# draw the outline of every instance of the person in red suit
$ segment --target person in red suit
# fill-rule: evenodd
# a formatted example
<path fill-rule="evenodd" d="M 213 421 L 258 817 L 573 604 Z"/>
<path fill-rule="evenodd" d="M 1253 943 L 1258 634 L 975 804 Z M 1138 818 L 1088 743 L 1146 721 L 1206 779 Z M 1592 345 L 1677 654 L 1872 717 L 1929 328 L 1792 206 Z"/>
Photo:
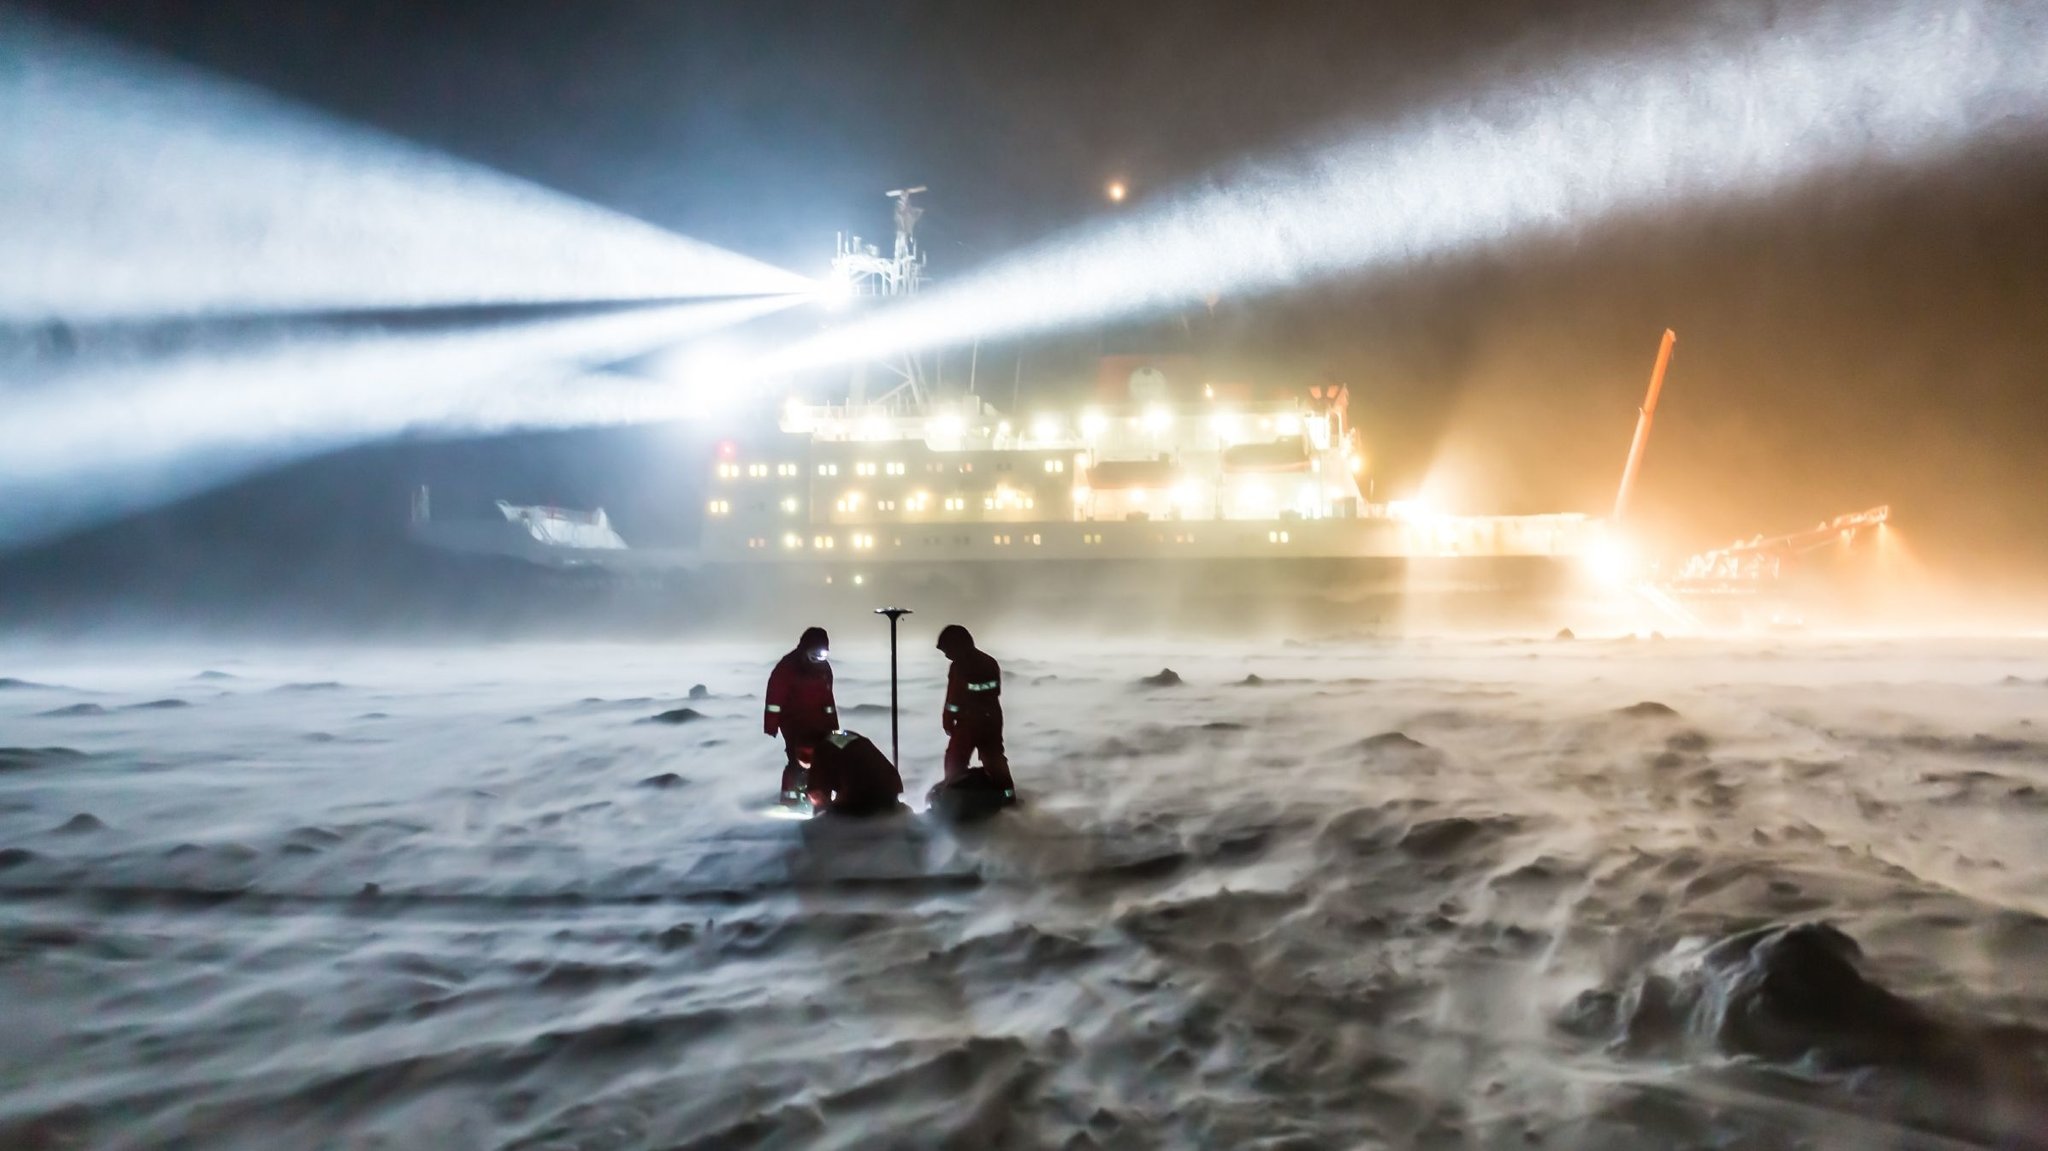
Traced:
<path fill-rule="evenodd" d="M 950 788 L 970 778 L 970 761 L 977 753 L 988 783 L 1002 790 L 1005 800 L 1014 800 L 1014 787 L 1003 745 L 1003 714 L 1001 704 L 1001 672 L 998 662 L 976 646 L 970 633 L 962 625 L 950 624 L 941 630 L 935 646 L 951 660 L 942 723 L 950 739 L 944 755 L 944 784 Z"/>
<path fill-rule="evenodd" d="M 839 731 L 826 734 L 815 747 L 807 782 L 809 799 L 815 811 L 849 815 L 871 815 L 896 810 L 903 787 L 901 777 L 886 755 L 869 740 L 853 732 Z"/>
<path fill-rule="evenodd" d="M 827 735 L 839 728 L 827 634 L 822 627 L 809 627 L 803 633 L 798 645 L 778 661 L 770 676 L 766 691 L 763 731 L 770 736 L 782 735 L 787 759 L 781 782 L 781 799 L 786 804 L 802 803 L 806 795 L 806 766 L 814 761 L 815 750 Z"/>

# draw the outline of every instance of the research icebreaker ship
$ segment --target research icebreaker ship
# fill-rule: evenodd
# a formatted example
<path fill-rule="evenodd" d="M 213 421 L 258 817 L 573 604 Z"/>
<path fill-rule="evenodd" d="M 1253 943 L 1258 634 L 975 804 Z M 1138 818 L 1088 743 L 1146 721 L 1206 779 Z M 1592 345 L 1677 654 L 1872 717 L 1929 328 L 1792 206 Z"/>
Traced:
<path fill-rule="evenodd" d="M 707 611 L 744 611 L 749 605 L 906 604 L 970 619 L 1014 612 L 1107 624 L 1248 623 L 1303 617 L 1340 626 L 1389 622 L 1425 611 L 1476 620 L 1539 609 L 1574 577 L 1600 526 L 1581 514 L 1517 516 L 1447 515 L 1415 502 L 1377 502 L 1359 484 L 1367 464 L 1342 385 L 1318 385 L 1290 395 L 1209 379 L 1186 361 L 1143 356 L 1104 358 L 1091 399 L 1070 407 L 1004 413 L 975 393 L 943 395 L 929 385 L 915 356 L 881 366 L 895 375 L 871 400 L 863 367 L 840 404 L 786 403 L 776 435 L 720 443 L 710 479 L 696 590 Z M 917 187 L 894 192 L 896 240 L 890 253 L 842 235 L 833 264 L 833 282 L 850 301 L 915 296 L 923 279 L 924 256 L 914 239 Z"/>
<path fill-rule="evenodd" d="M 699 547 L 681 552 L 626 548 L 596 514 L 507 507 L 502 524 L 439 526 L 416 507 L 414 537 L 443 549 L 513 556 L 548 565 L 662 576 L 678 606 L 700 622 L 809 622 L 890 602 L 968 622 L 1012 615 L 1106 627 L 1206 627 L 1286 623 L 1333 631 L 1413 622 L 1542 623 L 1575 586 L 1601 540 L 1602 523 L 1579 513 L 1507 516 L 1446 514 L 1415 501 L 1375 500 L 1343 384 L 1280 392 L 1208 377 L 1187 357 L 1104 357 L 1087 398 L 1006 413 L 972 390 L 934 388 L 915 356 L 858 367 L 840 403 L 785 402 L 770 433 L 729 438 L 715 447 Z M 832 278 L 851 306 L 916 295 L 924 277 L 912 188 L 896 192 L 896 242 L 889 253 L 842 235 Z M 869 368 L 894 374 L 870 396 Z"/>
<path fill-rule="evenodd" d="M 1078 410 L 1006 414 L 973 395 L 916 403 L 786 404 L 776 437 L 721 442 L 716 451 L 699 558 L 709 602 L 768 599 L 789 603 L 895 601 L 982 616 L 1015 610 L 1126 622 L 1168 622 L 1191 614 L 1215 623 L 1308 616 L 1334 623 L 1389 621 L 1429 604 L 1456 615 L 1495 615 L 1500 609 L 1535 608 L 1574 575 L 1599 526 L 1584 515 L 1475 516 L 1442 514 L 1413 502 L 1376 502 L 1359 488 L 1364 461 L 1342 385 L 1310 387 L 1304 394 L 1263 397 L 1215 383 L 1176 382 L 1143 363 Z"/>

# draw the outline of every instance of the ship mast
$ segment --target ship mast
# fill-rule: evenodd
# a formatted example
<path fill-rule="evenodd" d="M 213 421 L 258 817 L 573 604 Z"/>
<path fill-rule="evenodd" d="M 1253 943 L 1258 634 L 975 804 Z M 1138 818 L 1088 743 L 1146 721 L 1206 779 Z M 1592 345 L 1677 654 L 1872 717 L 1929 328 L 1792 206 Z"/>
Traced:
<path fill-rule="evenodd" d="M 915 227 L 924 210 L 912 198 L 929 190 L 924 185 L 888 191 L 886 195 L 894 201 L 895 240 L 891 255 L 884 256 L 874 244 L 864 244 L 858 235 L 839 234 L 831 272 L 837 292 L 844 297 L 902 298 L 916 295 L 923 283 L 925 259 L 914 238 Z M 899 357 L 880 362 L 896 379 L 883 394 L 870 401 L 866 394 L 866 363 L 857 364 L 848 399 L 854 407 L 873 404 L 920 409 L 928 400 L 926 379 L 919 355 L 907 351 Z"/>

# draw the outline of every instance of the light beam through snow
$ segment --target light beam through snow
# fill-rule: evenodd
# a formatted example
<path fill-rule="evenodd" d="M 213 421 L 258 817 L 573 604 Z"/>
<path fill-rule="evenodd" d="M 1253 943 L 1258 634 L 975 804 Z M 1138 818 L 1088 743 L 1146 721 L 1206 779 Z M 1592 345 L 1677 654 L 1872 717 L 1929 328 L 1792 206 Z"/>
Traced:
<path fill-rule="evenodd" d="M 467 434 L 685 419 L 716 407 L 731 381 L 694 378 L 637 379 L 593 370 L 787 307 L 796 297 L 765 297 L 666 306 L 472 329 L 348 341 L 288 338 L 229 357 L 203 349 L 136 368 L 117 362 L 73 371 L 51 385 L 0 392 L 0 548 L 30 543 L 127 511 L 164 503 L 257 470 L 326 450 L 409 432 Z"/>
<path fill-rule="evenodd" d="M 0 9 L 0 295 L 0 324 L 603 300 L 612 301 L 808 291 L 808 279 L 513 178 L 314 113 L 259 91 L 70 32 L 11 9 Z"/>
<path fill-rule="evenodd" d="M 1842 4 L 1809 13 L 1778 7 L 1745 22 L 1730 14 L 1665 50 L 1566 61 L 1546 77 L 1490 87 L 1468 102 L 1421 112 L 1352 143 L 1255 169 L 961 280 L 953 286 L 792 347 L 769 362 L 780 371 L 1183 306 L 1219 294 L 1284 289 L 1343 273 L 1400 266 L 1528 236 L 1568 235 L 1612 217 L 1720 200 L 1761 197 L 1833 169 L 1934 164 L 1987 137 L 2037 132 L 2048 117 L 2048 20 L 2039 4 L 1966 0 L 1941 4 Z"/>
<path fill-rule="evenodd" d="M 96 40 L 11 9 L 0 9 L 0 365 L 0 547 L 20 544 L 189 494 L 260 467 L 399 432 L 460 433 L 685 417 L 725 391 L 589 375 L 589 370 L 804 301 L 812 281 L 516 179 L 331 119 L 256 90 Z"/>

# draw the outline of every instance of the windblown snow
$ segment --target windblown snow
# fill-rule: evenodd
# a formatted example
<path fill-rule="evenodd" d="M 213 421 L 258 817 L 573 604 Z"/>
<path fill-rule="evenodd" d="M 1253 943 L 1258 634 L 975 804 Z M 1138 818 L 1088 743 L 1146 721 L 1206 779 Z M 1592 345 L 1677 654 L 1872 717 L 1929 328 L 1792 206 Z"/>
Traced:
<path fill-rule="evenodd" d="M 42 1148 L 541 1148 L 2048 1147 L 2048 641 L 1380 641 L 1096 649 L 994 630 L 977 636 L 1005 665 L 1011 760 L 1028 805 L 985 826 L 950 831 L 913 814 L 867 822 L 772 817 L 780 750 L 760 732 L 760 687 L 778 651 L 680 645 L 304 650 L 11 651 L 0 692 L 0 1146 Z M 944 662 L 906 628 L 903 754 L 912 805 L 937 775 Z M 848 722 L 887 747 L 887 649 L 842 635 L 834 653 Z"/>

